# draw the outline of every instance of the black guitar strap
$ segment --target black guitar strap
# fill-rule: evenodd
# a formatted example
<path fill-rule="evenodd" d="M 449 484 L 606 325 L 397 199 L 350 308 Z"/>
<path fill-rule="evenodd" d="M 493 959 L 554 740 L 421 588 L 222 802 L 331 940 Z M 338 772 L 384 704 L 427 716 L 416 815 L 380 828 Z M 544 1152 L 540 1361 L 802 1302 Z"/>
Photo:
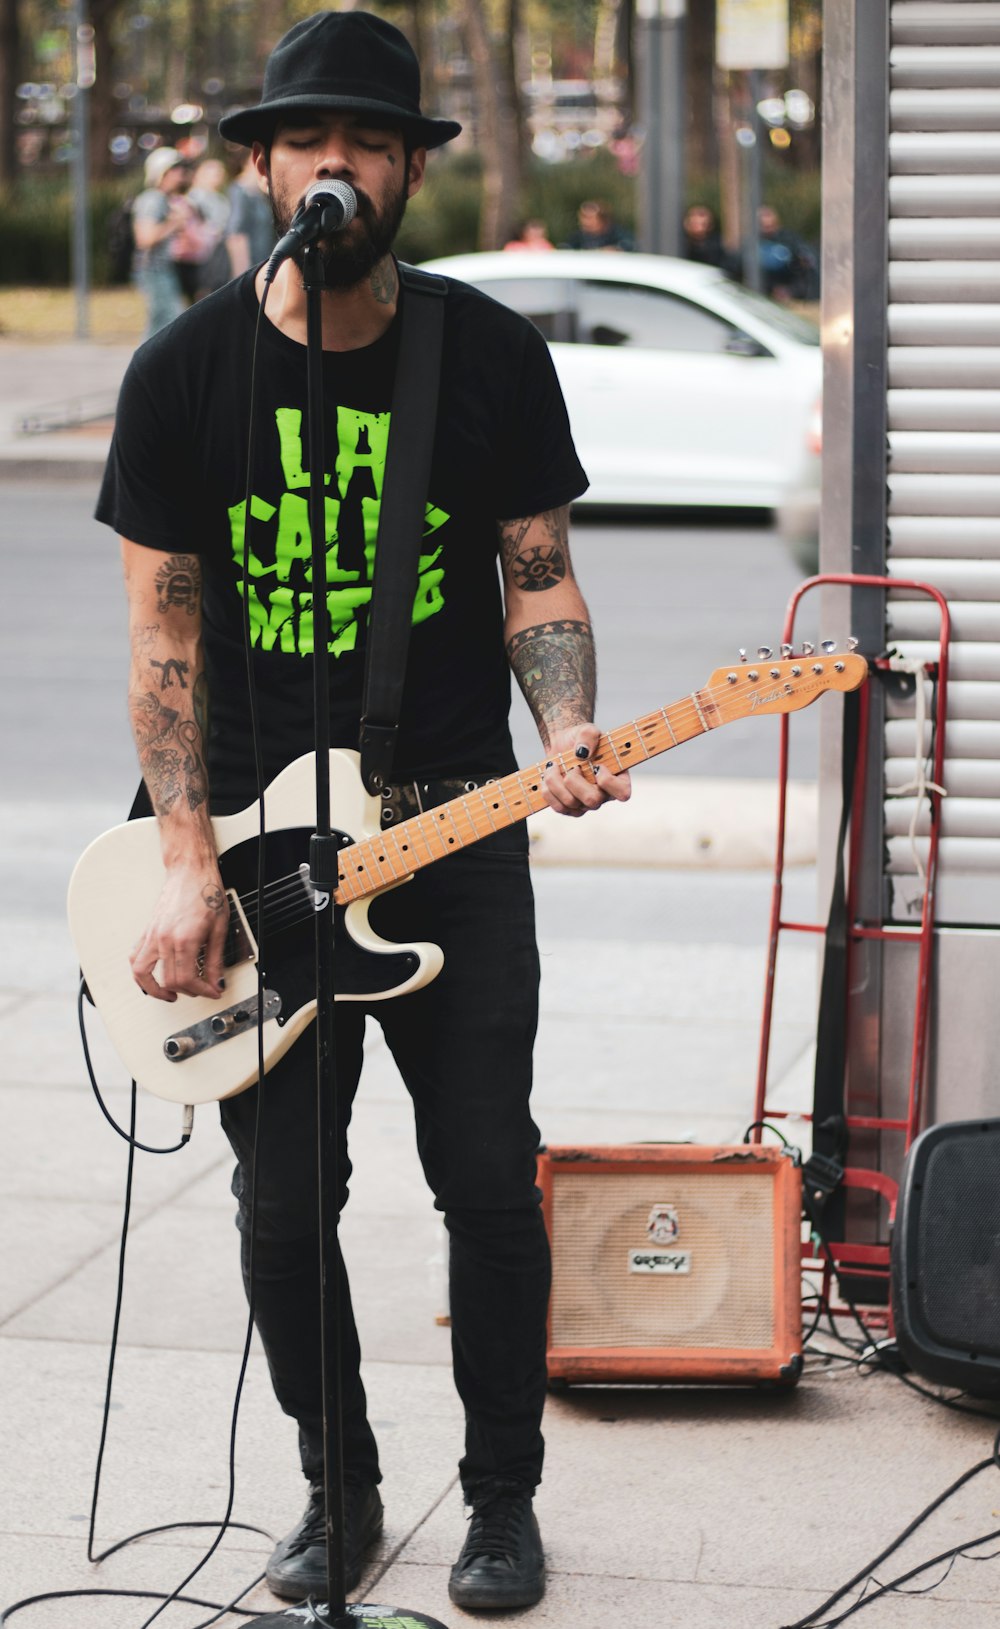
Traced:
<path fill-rule="evenodd" d="M 813 1109 L 813 1153 L 806 1166 L 806 1181 L 816 1205 L 826 1209 L 825 1230 L 842 1228 L 844 1199 L 839 1184 L 847 1160 L 846 1085 L 847 1059 L 847 1010 L 850 943 L 845 866 L 845 850 L 851 815 L 859 733 L 861 691 L 845 693 L 842 732 L 842 804 L 836 851 L 836 861 L 826 934 L 819 1004 Z"/>
<path fill-rule="evenodd" d="M 403 288 L 399 355 L 393 393 L 376 548 L 376 563 L 368 629 L 360 732 L 361 774 L 366 790 L 376 795 L 390 779 L 405 675 L 437 413 L 446 282 L 443 278 L 401 263 L 398 267 Z"/>

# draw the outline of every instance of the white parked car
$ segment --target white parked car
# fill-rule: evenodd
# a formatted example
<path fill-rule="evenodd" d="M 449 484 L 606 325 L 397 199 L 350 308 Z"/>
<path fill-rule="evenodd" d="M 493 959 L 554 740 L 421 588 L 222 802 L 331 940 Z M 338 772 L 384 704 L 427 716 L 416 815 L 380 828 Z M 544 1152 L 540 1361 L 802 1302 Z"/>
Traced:
<path fill-rule="evenodd" d="M 705 266 L 668 257 L 623 253 L 524 250 L 448 257 L 428 262 L 426 267 L 458 277 L 529 317 L 548 340 L 567 403 L 576 446 L 592 484 L 580 504 L 759 507 L 776 511 L 783 533 L 799 543 L 817 534 L 819 505 L 821 352 L 816 326 Z"/>

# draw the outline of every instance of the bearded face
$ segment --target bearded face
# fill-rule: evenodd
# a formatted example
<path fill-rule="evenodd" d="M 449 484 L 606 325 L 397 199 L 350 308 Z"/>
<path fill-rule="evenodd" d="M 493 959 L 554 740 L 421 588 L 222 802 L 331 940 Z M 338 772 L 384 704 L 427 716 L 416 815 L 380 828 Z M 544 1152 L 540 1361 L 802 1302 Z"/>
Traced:
<path fill-rule="evenodd" d="M 406 166 L 400 163 L 398 178 L 394 170 L 389 176 L 378 200 L 372 197 L 353 179 L 351 183 L 357 198 L 357 213 L 347 229 L 319 242 L 325 287 L 342 289 L 353 287 L 367 280 L 377 265 L 390 251 L 405 213 L 407 198 Z M 276 233 L 280 237 L 288 230 L 301 202 L 273 171 L 268 159 L 268 171 L 270 202 Z M 297 251 L 292 258 L 302 268 L 302 251 Z"/>

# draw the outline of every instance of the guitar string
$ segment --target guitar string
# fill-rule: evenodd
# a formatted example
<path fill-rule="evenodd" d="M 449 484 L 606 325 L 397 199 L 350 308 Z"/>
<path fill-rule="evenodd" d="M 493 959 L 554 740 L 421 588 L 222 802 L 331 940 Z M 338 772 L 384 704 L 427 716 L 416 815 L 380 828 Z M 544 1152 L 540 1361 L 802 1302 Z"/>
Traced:
<path fill-rule="evenodd" d="M 651 723 L 658 729 L 662 728 L 659 714 L 651 713 L 605 733 L 605 737 L 616 760 L 621 764 L 621 755 L 617 749 L 620 744 L 628 752 L 628 739 L 630 735 L 641 734 L 640 726 Z M 449 801 L 445 807 L 457 806 L 473 826 L 471 838 L 463 838 L 453 818 L 451 823 L 455 826 L 456 834 L 463 845 L 471 841 L 477 841 L 490 833 L 478 829 L 475 816 L 467 806 L 472 793 Z M 703 724 L 702 709 L 695 698 L 690 701 L 678 701 L 669 710 L 678 724 L 682 727 L 690 720 L 695 718 Z M 294 890 L 301 880 L 298 873 L 293 873 L 284 878 L 278 879 L 265 887 L 265 913 L 276 903 L 280 889 L 285 886 L 290 886 Z M 428 840 L 428 833 L 439 829 L 432 823 L 428 825 L 423 816 L 414 817 L 414 824 L 423 839 L 432 860 L 445 857 L 451 847 L 450 843 L 442 849 L 440 855 L 434 855 Z M 379 838 L 389 836 L 388 832 L 379 831 L 357 840 L 345 851 L 345 855 L 350 854 L 352 848 L 356 852 L 370 848 Z M 520 785 L 524 778 L 533 776 L 535 771 L 543 771 L 544 766 L 540 763 L 523 770 L 518 770 L 502 778 L 502 782 L 506 784 L 512 781 Z M 732 695 L 728 682 L 726 686 L 707 686 L 695 693 L 695 697 L 712 697 L 716 695 Z M 249 920 L 250 913 L 255 910 L 256 890 L 240 896 L 241 902 Z M 403 876 L 409 875 L 413 869 L 420 869 L 425 862 L 421 861 L 416 867 L 409 866 L 404 859 L 398 843 L 394 842 Z M 381 885 L 383 876 L 387 882 L 399 880 L 393 868 L 392 854 L 389 854 L 389 873 L 375 871 L 372 877 L 378 877 Z M 492 828 L 497 829 L 488 809 L 484 808 Z M 666 715 L 668 711 L 665 707 L 662 711 L 664 716 L 663 720 L 673 732 Z M 367 859 L 363 858 L 358 870 L 367 870 Z M 667 747 L 658 750 L 657 754 L 679 743 L 671 741 Z M 521 785 L 522 796 L 527 799 L 528 795 Z M 515 816 L 511 823 L 515 823 L 522 816 Z M 566 769 L 566 765 L 561 756 L 559 760 Z M 530 807 L 526 814 L 534 812 Z M 478 791 L 482 792 L 486 789 L 481 787 Z M 640 764 L 645 759 L 637 759 Z"/>
<path fill-rule="evenodd" d="M 641 736 L 643 726 L 658 732 L 666 726 L 672 736 L 675 724 L 683 729 L 687 723 L 696 720 L 704 734 L 703 700 L 735 695 L 728 683 L 717 686 L 707 685 L 687 698 L 603 733 L 602 740 L 611 748 L 611 755 L 621 762 L 618 746 L 626 749 L 631 735 Z M 368 872 L 368 854 L 374 863 L 378 857 L 370 851 L 380 838 L 387 838 L 391 830 L 403 877 L 451 853 L 453 845 L 450 841 L 436 854 L 431 845 L 431 835 L 440 830 L 437 822 L 427 818 L 431 811 L 425 811 L 404 823 L 420 836 L 428 852 L 428 860 L 418 857 L 415 865 L 408 867 L 397 840 L 400 827 L 366 835 L 344 849 L 345 858 L 353 852 L 363 857 L 357 871 Z M 286 907 L 305 886 L 297 870 L 264 886 L 265 925 L 279 931 L 315 914 L 307 895 L 301 912 Z M 491 784 L 501 789 L 501 800 L 510 815 L 510 807 L 503 787 L 518 787 L 528 807 L 523 816 L 519 813 L 502 821 L 502 827 L 517 823 L 535 811 L 523 782 L 528 781 L 534 787 L 539 783 L 545 767 L 543 761 L 523 769 L 517 770 Z M 468 802 L 476 793 L 468 793 L 440 807 L 455 806 L 472 826 L 471 837 L 462 837 L 453 814 L 450 818 L 461 847 L 489 835 L 489 830 L 480 831 Z M 258 889 L 238 896 L 249 926 L 259 920 Z M 375 888 L 357 897 L 361 899 L 398 880 L 390 853 L 388 873 L 370 872 L 366 880 L 373 883 L 378 878 Z M 649 756 L 658 756 L 681 742 L 672 740 Z M 223 955 L 233 948 L 234 936 L 228 933 Z M 646 760 L 629 754 L 629 768 Z M 818 679 L 828 673 L 831 657 L 825 660 L 823 674 L 810 675 Z M 573 767 L 572 760 L 567 764 L 563 754 L 557 760 L 564 769 Z M 491 829 L 497 829 L 489 810 L 484 807 Z M 484 787 L 476 789 L 479 794 L 486 793 Z M 682 742 L 696 737 L 682 736 Z M 232 967 L 237 962 L 231 961 L 225 964 Z"/>

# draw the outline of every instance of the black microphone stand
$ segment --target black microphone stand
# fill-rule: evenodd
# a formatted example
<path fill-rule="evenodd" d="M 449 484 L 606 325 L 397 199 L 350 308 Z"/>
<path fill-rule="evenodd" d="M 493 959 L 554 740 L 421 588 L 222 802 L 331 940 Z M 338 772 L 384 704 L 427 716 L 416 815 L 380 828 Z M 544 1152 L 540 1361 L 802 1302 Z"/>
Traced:
<path fill-rule="evenodd" d="M 335 1047 L 335 894 L 342 838 L 330 829 L 329 618 L 326 551 L 322 296 L 325 285 L 322 257 L 317 243 L 304 248 L 302 262 L 307 311 L 307 440 L 310 476 L 308 501 L 313 589 L 313 653 L 316 783 L 316 830 L 310 841 L 310 884 L 328 900 L 316 914 L 315 976 L 316 984 L 317 1105 L 323 1437 L 328 1599 L 322 1602 L 311 1598 L 302 1605 L 252 1619 L 249 1629 L 268 1629 L 293 1622 L 335 1629 L 374 1629 L 406 1619 L 407 1629 L 446 1629 L 439 1621 L 405 1608 L 346 1603 L 345 1525 L 339 1271 L 338 1102 Z"/>

